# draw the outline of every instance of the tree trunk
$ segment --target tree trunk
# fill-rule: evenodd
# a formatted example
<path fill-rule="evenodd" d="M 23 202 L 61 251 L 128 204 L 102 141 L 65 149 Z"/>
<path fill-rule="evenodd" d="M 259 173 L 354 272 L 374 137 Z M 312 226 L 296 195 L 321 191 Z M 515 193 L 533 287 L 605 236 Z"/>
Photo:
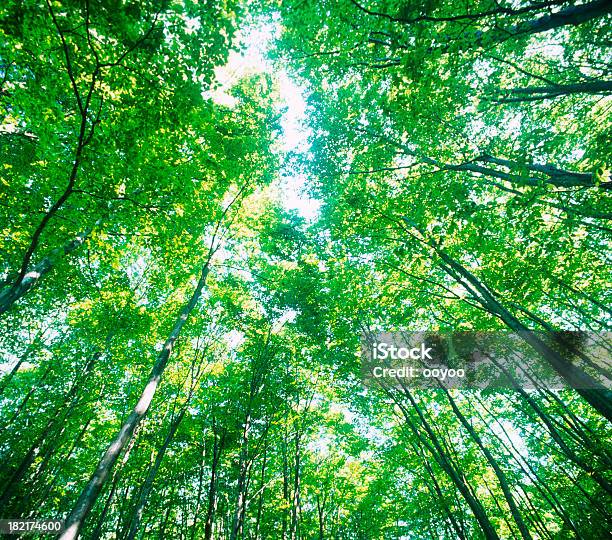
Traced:
<path fill-rule="evenodd" d="M 267 446 L 264 449 L 262 460 L 261 473 L 260 484 L 261 484 L 255 525 L 254 538 L 256 540 L 258 540 L 262 516 L 265 497 L 265 489 L 266 485 L 265 481 L 265 477 L 267 461 Z"/>
<path fill-rule="evenodd" d="M 283 495 L 284 505 L 282 511 L 282 540 L 287 540 L 288 522 L 288 508 L 290 507 L 289 484 L 289 474 L 287 440 L 288 438 L 286 424 L 287 419 L 285 417 L 285 422 L 282 441 L 282 446 L 281 450 L 282 454 L 283 490 Z"/>
<path fill-rule="evenodd" d="M 83 244 L 88 238 L 93 230 L 102 220 L 98 220 L 94 226 L 80 233 L 73 239 L 61 247 L 56 248 L 50 253 L 27 271 L 23 275 L 18 281 L 13 284 L 8 286 L 0 292 L 0 314 L 3 314 L 11 308 L 13 304 L 27 293 L 47 274 L 53 269 L 62 258 L 75 250 Z"/>
<path fill-rule="evenodd" d="M 612 92 L 612 81 L 594 81 L 571 84 L 557 84 L 546 86 L 537 86 L 518 88 L 513 88 L 500 91 L 500 94 L 508 96 L 492 100 L 497 103 L 507 103 L 537 101 L 548 99 L 553 99 L 562 96 L 577 94 L 584 94 L 605 95 Z"/>
<path fill-rule="evenodd" d="M 211 540 L 212 536 L 214 521 L 218 503 L 217 492 L 218 470 L 221 455 L 225 442 L 226 433 L 225 429 L 218 439 L 217 436 L 215 418 L 213 414 L 212 418 L 213 438 L 213 451 L 211 469 L 211 473 L 207 497 L 208 503 L 205 523 L 204 540 Z"/>
<path fill-rule="evenodd" d="M 485 509 L 469 488 L 462 475 L 458 472 L 447 454 L 444 450 L 437 436 L 410 392 L 407 388 L 404 388 L 404 393 L 419 417 L 421 423 L 431 443 L 430 445 L 419 432 L 403 403 L 388 389 L 383 386 L 383 390 L 391 397 L 401 410 L 408 426 L 417 438 L 434 458 L 440 466 L 448 475 L 455 485 L 472 511 L 474 516 L 487 540 L 501 540 L 487 515 Z"/>
<path fill-rule="evenodd" d="M 291 511 L 291 540 L 296 540 L 300 537 L 299 532 L 299 525 L 300 509 L 301 505 L 300 500 L 300 477 L 301 461 L 300 434 L 297 428 L 294 438 L 294 464 L 295 462 L 293 489 L 293 495 Z"/>
<path fill-rule="evenodd" d="M 594 408 L 610 421 L 612 421 L 612 393 L 581 369 L 565 359 L 558 353 L 537 337 L 535 333 L 526 327 L 497 300 L 495 294 L 489 288 L 443 250 L 435 244 L 429 244 L 444 262 L 442 268 L 466 288 L 473 293 L 475 298 L 487 311 L 501 320 L 544 358 L 551 367 Z"/>
<path fill-rule="evenodd" d="M 442 387 L 443 391 L 447 397 L 455 414 L 486 457 L 487 461 L 493 469 L 498 480 L 511 514 L 524 540 L 532 540 L 532 537 L 515 502 L 514 497 L 510 488 L 505 474 L 491 453 L 473 427 L 458 407 L 454 399 L 446 388 Z"/>
<path fill-rule="evenodd" d="M 249 409 L 246 416 L 243 431 L 242 443 L 240 453 L 238 482 L 236 503 L 232 525 L 230 540 L 237 540 L 242 531 L 244 511 L 246 505 L 247 477 L 249 468 L 248 451 L 248 446 L 250 434 L 251 420 L 251 413 Z"/>
<path fill-rule="evenodd" d="M 196 534 L 199 514 L 200 510 L 203 486 L 205 463 L 204 445 L 203 447 L 202 460 L 199 467 L 198 482 L 198 488 L 196 496 L 196 503 L 194 511 L 194 517 L 190 536 L 191 540 L 195 540 L 195 536 Z"/>
<path fill-rule="evenodd" d="M 147 383 L 135 407 L 123 424 L 119 432 L 102 457 L 94 474 L 83 490 L 72 511 L 67 518 L 65 531 L 59 536 L 60 540 L 72 540 L 77 538 L 85 520 L 105 483 L 107 478 L 122 450 L 130 440 L 136 428 L 143 419 L 149 408 L 175 344 L 190 314 L 195 307 L 202 293 L 209 271 L 210 254 L 208 259 L 203 266 L 198 283 L 190 299 L 180 312 L 171 332 L 164 345 L 149 376 Z"/>
<path fill-rule="evenodd" d="M 133 540 L 138 532 L 143 512 L 153 487 L 154 480 L 160 467 L 166 451 L 172 441 L 187 410 L 188 402 L 186 402 L 177 416 L 172 422 L 170 428 L 162 445 L 158 451 L 153 465 L 151 467 L 145 481 L 137 503 L 132 515 L 129 530 L 125 538 L 128 540 Z"/>

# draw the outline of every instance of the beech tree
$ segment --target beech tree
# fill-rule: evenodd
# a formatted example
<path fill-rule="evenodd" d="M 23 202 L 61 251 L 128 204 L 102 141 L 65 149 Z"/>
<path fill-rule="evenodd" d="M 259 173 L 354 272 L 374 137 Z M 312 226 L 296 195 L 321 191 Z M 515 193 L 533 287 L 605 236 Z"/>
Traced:
<path fill-rule="evenodd" d="M 7 0 L 0 7 L 0 455 L 0 519 L 61 521 L 58 538 L 257 540 L 447 538 L 600 539 L 612 529 L 610 320 L 610 243 L 612 208 L 609 151 L 610 107 L 609 2 L 560 0 L 502 1 L 307 0 L 198 2 L 191 0 Z M 482 377 L 459 388 L 367 377 L 364 351 L 370 337 L 389 332 L 401 336 L 414 332 L 434 333 L 452 344 L 455 335 L 518 335 L 516 350 L 506 346 L 484 356 L 506 385 Z M 576 334 L 588 335 L 590 347 L 581 347 Z"/>

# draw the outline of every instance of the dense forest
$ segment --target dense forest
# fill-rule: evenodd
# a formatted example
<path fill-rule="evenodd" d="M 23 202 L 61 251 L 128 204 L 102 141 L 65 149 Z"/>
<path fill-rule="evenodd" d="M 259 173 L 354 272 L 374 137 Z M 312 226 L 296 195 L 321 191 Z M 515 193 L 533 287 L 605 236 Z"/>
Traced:
<path fill-rule="evenodd" d="M 2 0 L 0 8 L 0 519 L 62 520 L 61 539 L 299 540 L 440 539 L 604 539 L 612 528 L 612 377 L 611 180 L 609 171 L 612 109 L 611 2 L 594 0 Z M 518 332 L 535 357 L 569 383 L 559 388 L 535 377 L 529 387 L 424 388 L 363 382 L 363 335 L 414 332 Z M 587 350 L 567 353 L 558 340 L 561 331 L 587 332 L 609 356 L 593 359 Z"/>

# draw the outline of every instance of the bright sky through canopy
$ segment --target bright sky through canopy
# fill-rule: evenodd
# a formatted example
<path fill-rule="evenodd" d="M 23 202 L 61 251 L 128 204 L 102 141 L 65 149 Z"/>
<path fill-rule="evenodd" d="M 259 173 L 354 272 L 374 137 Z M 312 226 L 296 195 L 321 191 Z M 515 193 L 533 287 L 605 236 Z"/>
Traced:
<path fill-rule="evenodd" d="M 281 121 L 282 132 L 279 150 L 284 153 L 306 153 L 309 148 L 308 140 L 309 130 L 305 124 L 306 106 L 302 90 L 289 76 L 285 70 L 275 65 L 268 57 L 272 40 L 279 32 L 278 22 L 263 23 L 246 28 L 240 38 L 243 48 L 241 52 L 231 51 L 226 65 L 215 70 L 216 76 L 217 88 L 205 94 L 217 103 L 231 107 L 237 102 L 229 93 L 231 88 L 243 77 L 252 73 L 269 73 L 278 85 L 282 116 Z M 305 175 L 297 174 L 282 166 L 276 187 L 283 206 L 288 210 L 294 210 L 302 217 L 311 222 L 317 218 L 321 202 L 309 197 L 305 192 Z"/>

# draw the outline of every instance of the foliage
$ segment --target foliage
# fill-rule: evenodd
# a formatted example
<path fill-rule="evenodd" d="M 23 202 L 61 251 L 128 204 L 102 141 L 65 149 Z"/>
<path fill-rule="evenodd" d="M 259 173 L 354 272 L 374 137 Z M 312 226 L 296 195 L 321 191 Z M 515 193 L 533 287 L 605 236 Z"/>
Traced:
<path fill-rule="evenodd" d="M 372 0 L 195 1 L 187 0 L 10 0 L 0 5 L 0 368 L 0 517 L 64 519 L 69 527 L 61 538 L 377 539 L 420 538 L 603 538 L 612 527 L 610 428 L 612 398 L 608 389 L 459 390 L 370 387 L 361 383 L 360 338 L 363 331 L 584 330 L 602 335 L 610 328 L 610 157 L 609 4 L 601 1 L 463 2 Z M 229 88 L 231 106 L 211 98 L 219 88 L 218 72 L 240 48 L 240 34 L 261 19 L 279 31 L 271 51 L 272 73 L 248 73 Z M 308 141 L 302 152 L 284 153 L 279 73 L 286 70 L 306 93 Z M 308 195 L 323 205 L 315 221 L 286 209 L 278 190 L 283 176 L 305 176 Z M 597 370 L 581 363 L 585 376 L 597 377 Z"/>

